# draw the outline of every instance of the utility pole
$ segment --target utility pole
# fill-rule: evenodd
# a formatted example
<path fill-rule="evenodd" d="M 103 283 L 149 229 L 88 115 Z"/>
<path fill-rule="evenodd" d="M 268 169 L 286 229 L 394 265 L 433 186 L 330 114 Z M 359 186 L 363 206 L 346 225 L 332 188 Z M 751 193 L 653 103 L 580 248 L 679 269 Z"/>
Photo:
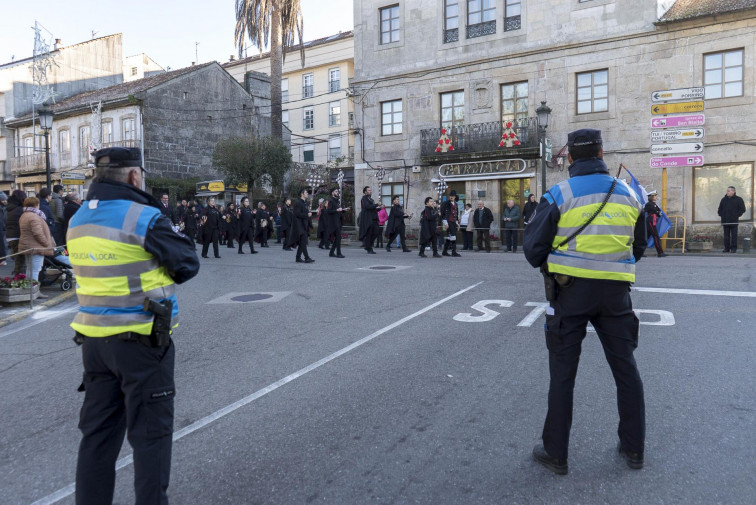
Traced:
<path fill-rule="evenodd" d="M 198 64 L 199 64 L 198 55 L 198 45 L 200 44 L 199 42 L 195 42 L 195 63 Z"/>

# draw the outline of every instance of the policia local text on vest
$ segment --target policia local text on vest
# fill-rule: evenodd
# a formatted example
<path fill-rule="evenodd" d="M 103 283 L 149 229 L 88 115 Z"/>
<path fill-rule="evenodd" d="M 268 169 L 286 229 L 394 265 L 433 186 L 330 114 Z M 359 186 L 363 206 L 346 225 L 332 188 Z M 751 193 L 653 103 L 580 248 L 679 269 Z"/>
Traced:
<path fill-rule="evenodd" d="M 79 427 L 82 432 L 76 475 L 76 503 L 80 505 L 112 504 L 115 479 L 115 462 L 126 434 L 133 449 L 136 504 L 166 504 L 172 450 L 175 348 L 169 334 L 178 324 L 179 308 L 174 285 L 186 281 L 198 274 L 199 264 L 193 244 L 187 236 L 173 231 L 170 220 L 161 214 L 159 201 L 142 190 L 144 173 L 139 149 L 109 148 L 96 151 L 96 178 L 88 192 L 88 198 L 70 221 L 67 236 L 68 251 L 76 275 L 79 311 L 71 325 L 76 332 L 75 340 L 82 345 L 85 396 L 81 411 Z"/>
<path fill-rule="evenodd" d="M 617 389 L 620 422 L 618 452 L 634 470 L 643 466 L 645 430 L 645 413 L 643 387 L 633 354 L 638 342 L 638 320 L 632 309 L 629 285 L 635 281 L 635 264 L 642 256 L 646 245 L 644 216 L 638 197 L 628 185 L 611 177 L 603 160 L 601 131 L 584 129 L 569 133 L 568 138 L 570 178 L 552 187 L 541 199 L 524 233 L 524 253 L 530 265 L 547 271 L 547 280 L 556 279 L 554 292 L 547 295 L 551 305 L 546 310 L 545 336 L 549 355 L 550 383 L 548 397 L 548 410 L 542 433 L 542 444 L 534 447 L 533 456 L 537 462 L 558 474 L 568 473 L 568 448 L 572 417 L 574 383 L 582 344 L 589 321 L 595 328 L 614 376 Z"/>

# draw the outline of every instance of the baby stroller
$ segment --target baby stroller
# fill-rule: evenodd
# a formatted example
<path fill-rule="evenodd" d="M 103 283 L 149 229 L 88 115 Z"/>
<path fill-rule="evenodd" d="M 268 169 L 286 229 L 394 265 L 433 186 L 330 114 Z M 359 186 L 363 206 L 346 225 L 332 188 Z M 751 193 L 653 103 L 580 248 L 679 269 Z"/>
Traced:
<path fill-rule="evenodd" d="M 72 268 L 68 259 L 67 251 L 63 245 L 55 248 L 53 257 L 45 256 L 44 260 L 38 279 L 41 286 L 50 286 L 60 281 L 60 286 L 63 291 L 69 291 L 73 285 L 74 277 Z"/>

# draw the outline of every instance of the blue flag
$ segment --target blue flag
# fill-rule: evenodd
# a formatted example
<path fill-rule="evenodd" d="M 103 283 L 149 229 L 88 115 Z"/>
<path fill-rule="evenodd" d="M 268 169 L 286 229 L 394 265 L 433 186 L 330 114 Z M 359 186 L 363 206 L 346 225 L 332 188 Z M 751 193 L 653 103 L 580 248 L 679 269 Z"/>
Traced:
<path fill-rule="evenodd" d="M 630 171 L 625 166 L 625 169 L 630 176 L 630 186 L 636 193 L 641 204 L 645 206 L 648 199 L 648 193 Z M 660 238 L 663 237 L 672 226 L 672 224 L 665 212 L 661 209 L 661 213 L 657 221 L 657 231 Z M 654 246 L 653 237 L 649 235 L 647 245 L 649 248 Z"/>

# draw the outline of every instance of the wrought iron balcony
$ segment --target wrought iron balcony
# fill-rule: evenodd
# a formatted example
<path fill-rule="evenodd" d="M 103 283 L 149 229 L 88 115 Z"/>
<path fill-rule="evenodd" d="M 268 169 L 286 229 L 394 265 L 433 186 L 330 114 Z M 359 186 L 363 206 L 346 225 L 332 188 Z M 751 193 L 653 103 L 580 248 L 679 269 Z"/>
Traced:
<path fill-rule="evenodd" d="M 505 156 L 517 153 L 519 155 L 523 153 L 523 149 L 539 148 L 539 142 L 536 117 L 513 121 L 513 129 L 520 143 L 519 146 L 509 148 L 499 147 L 505 127 L 501 122 L 479 123 L 447 128 L 447 134 L 454 149 L 446 153 L 436 152 L 442 128 L 434 128 L 421 130 L 421 157 L 447 157 L 461 154 L 468 155 L 476 153 L 487 156 Z"/>
<path fill-rule="evenodd" d="M 519 15 L 508 17 L 504 19 L 504 30 L 507 31 L 517 30 L 521 28 L 521 16 Z"/>
<path fill-rule="evenodd" d="M 136 148 L 140 148 L 140 139 L 130 139 L 128 140 L 124 140 L 111 142 L 102 144 L 102 148 L 117 147 Z"/>
<path fill-rule="evenodd" d="M 467 31 L 466 35 L 468 39 L 497 33 L 496 32 L 496 20 L 492 20 L 475 24 L 467 25 Z"/>
<path fill-rule="evenodd" d="M 459 28 L 453 28 L 444 30 L 443 43 L 447 43 L 456 42 L 459 40 Z"/>

